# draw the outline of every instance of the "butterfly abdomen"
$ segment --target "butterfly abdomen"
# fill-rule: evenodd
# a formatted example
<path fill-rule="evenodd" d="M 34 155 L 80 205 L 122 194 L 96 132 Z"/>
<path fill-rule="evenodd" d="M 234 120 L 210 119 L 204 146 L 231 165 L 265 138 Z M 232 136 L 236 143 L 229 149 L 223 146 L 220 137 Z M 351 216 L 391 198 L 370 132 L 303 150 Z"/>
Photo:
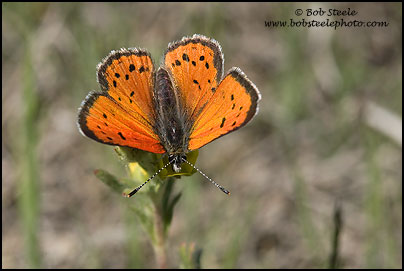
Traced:
<path fill-rule="evenodd" d="M 180 111 L 181 106 L 179 97 L 176 93 L 175 87 L 169 74 L 165 69 L 161 68 L 156 73 L 155 87 L 154 92 L 156 112 L 157 117 L 156 120 L 156 131 L 159 136 L 164 147 L 169 154 L 178 153 L 185 153 L 187 141 L 185 134 L 185 128 L 183 124 L 182 115 Z"/>

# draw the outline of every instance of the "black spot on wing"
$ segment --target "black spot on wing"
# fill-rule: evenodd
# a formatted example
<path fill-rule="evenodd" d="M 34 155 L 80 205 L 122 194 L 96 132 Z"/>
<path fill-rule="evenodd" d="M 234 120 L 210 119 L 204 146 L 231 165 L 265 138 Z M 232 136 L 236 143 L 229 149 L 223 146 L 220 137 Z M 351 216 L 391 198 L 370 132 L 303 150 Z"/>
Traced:
<path fill-rule="evenodd" d="M 190 60 L 188 55 L 184 53 L 182 57 L 183 60 L 187 62 L 191 61 Z"/>
<path fill-rule="evenodd" d="M 220 127 L 221 128 L 223 128 L 226 118 L 224 117 L 222 120 Z"/>
<path fill-rule="evenodd" d="M 130 64 L 129 68 L 129 72 L 131 72 L 135 70 L 135 68 L 134 64 Z"/>
<path fill-rule="evenodd" d="M 123 140 L 127 140 L 126 139 L 122 134 L 121 132 L 118 132 L 118 134 Z"/>
<path fill-rule="evenodd" d="M 216 81 L 220 82 L 223 72 L 223 55 L 220 46 L 218 42 L 202 35 L 193 35 L 195 36 L 183 38 L 182 40 L 170 43 L 164 55 L 164 59 L 168 53 L 173 51 L 179 47 L 191 44 L 191 50 L 193 51 L 199 49 L 192 44 L 201 44 L 210 48 L 213 52 L 204 53 L 204 55 L 200 55 L 198 59 L 194 59 L 195 61 L 199 59 L 201 61 L 206 61 L 207 57 L 205 56 L 213 56 L 213 61 L 209 64 L 214 66 L 217 71 L 216 77 Z M 208 63 L 208 68 L 210 68 Z"/>

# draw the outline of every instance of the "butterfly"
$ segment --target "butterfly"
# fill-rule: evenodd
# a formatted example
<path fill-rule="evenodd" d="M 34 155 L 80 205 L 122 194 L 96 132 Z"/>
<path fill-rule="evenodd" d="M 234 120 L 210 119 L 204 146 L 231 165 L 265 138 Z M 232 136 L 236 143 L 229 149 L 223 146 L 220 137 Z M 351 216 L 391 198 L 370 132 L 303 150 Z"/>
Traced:
<path fill-rule="evenodd" d="M 78 127 L 82 134 L 92 139 L 105 144 L 130 147 L 158 154 L 167 154 L 169 163 L 164 168 L 171 164 L 174 172 L 179 172 L 183 163 L 188 163 L 186 154 L 209 143 L 246 125 L 258 113 L 258 103 L 261 97 L 257 88 L 238 67 L 233 67 L 223 77 L 224 58 L 221 47 L 216 40 L 196 34 L 191 37 L 185 37 L 178 41 L 170 43 L 164 54 L 162 64 L 156 68 L 149 52 L 145 49 L 133 48 L 113 51 L 97 65 L 97 78 L 102 90 L 101 92 L 90 92 L 81 104 L 78 115 Z M 224 192 L 228 194 L 227 190 L 209 179 Z M 134 194 L 146 183 L 131 192 L 129 196 Z"/>

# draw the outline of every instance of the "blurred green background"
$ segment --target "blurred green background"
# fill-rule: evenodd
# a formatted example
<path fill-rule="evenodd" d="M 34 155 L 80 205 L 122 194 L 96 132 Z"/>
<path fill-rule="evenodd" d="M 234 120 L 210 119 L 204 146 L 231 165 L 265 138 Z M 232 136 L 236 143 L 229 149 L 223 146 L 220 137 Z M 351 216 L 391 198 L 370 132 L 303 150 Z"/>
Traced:
<path fill-rule="evenodd" d="M 402 268 L 402 3 L 251 3 L 2 3 L 2 268 L 156 268 L 152 247 L 134 215 L 126 209 L 126 199 L 114 193 L 94 176 L 93 169 L 103 168 L 119 176 L 126 176 L 125 167 L 118 161 L 112 147 L 95 142 L 82 136 L 76 127 L 77 108 L 90 90 L 99 90 L 95 74 L 96 65 L 112 50 L 127 47 L 147 47 L 158 64 L 169 42 L 197 33 L 216 39 L 221 44 L 225 58 L 225 71 L 234 66 L 240 67 L 261 91 L 260 113 L 247 126 L 202 148 L 196 165 L 209 176 L 232 192 L 229 198 L 198 174 L 176 181 L 176 189 L 184 193 L 176 208 L 169 234 L 169 266 L 178 267 L 180 246 L 185 243 L 201 250 L 201 268 L 320 268 L 332 266 L 333 238 L 336 222 L 335 215 L 339 210 L 342 224 L 338 237 L 338 268 Z M 346 20 L 387 21 L 388 27 L 359 28 L 347 27 L 340 28 L 265 27 L 265 21 L 298 19 L 337 20 L 341 17 L 296 17 L 295 9 L 355 9 L 358 15 L 342 18 Z"/>

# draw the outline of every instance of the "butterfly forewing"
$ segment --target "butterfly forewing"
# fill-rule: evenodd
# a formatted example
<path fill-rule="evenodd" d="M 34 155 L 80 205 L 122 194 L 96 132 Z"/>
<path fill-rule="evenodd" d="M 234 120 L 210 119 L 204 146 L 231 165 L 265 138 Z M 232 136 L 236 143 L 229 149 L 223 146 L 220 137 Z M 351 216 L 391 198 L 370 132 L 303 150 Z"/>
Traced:
<path fill-rule="evenodd" d="M 153 73 L 154 67 L 150 56 L 146 51 L 138 49 L 122 49 L 118 51 L 114 51 L 99 64 L 97 73 L 99 82 L 103 91 L 101 93 L 91 92 L 83 102 L 79 112 L 78 124 L 81 131 L 87 136 L 102 143 L 113 145 L 126 146 L 156 153 L 164 153 L 165 151 L 154 129 L 155 125 L 155 115 L 154 106 L 152 98 L 153 82 Z"/>
<path fill-rule="evenodd" d="M 137 114 L 147 122 L 153 125 L 153 119 L 155 119 L 155 115 L 153 107 L 152 93 L 154 85 L 153 80 L 154 65 L 149 53 L 143 49 L 132 48 L 134 49 L 123 49 L 111 52 L 98 66 L 97 71 L 98 80 L 102 89 L 108 92 L 108 94 L 130 113 Z"/>
<path fill-rule="evenodd" d="M 184 134 L 188 136 L 188 149 L 193 150 L 197 149 L 210 142 L 243 126 L 254 116 L 258 109 L 257 105 L 260 94 L 255 86 L 238 67 L 230 70 L 225 78 L 221 82 L 223 71 L 223 54 L 220 46 L 215 40 L 199 35 L 195 35 L 192 37 L 187 37 L 177 42 L 170 44 L 165 55 L 165 66 L 171 71 L 173 79 L 184 102 L 186 120 L 191 123 L 191 129 Z"/>
<path fill-rule="evenodd" d="M 177 87 L 184 104 L 184 109 L 187 115 L 187 121 L 193 121 L 200 113 L 205 104 L 210 100 L 216 89 L 223 74 L 223 58 L 220 45 L 215 41 L 200 35 L 195 35 L 192 37 L 186 37 L 179 41 L 170 44 L 164 56 L 164 61 L 166 68 L 171 72 L 174 82 Z"/>

